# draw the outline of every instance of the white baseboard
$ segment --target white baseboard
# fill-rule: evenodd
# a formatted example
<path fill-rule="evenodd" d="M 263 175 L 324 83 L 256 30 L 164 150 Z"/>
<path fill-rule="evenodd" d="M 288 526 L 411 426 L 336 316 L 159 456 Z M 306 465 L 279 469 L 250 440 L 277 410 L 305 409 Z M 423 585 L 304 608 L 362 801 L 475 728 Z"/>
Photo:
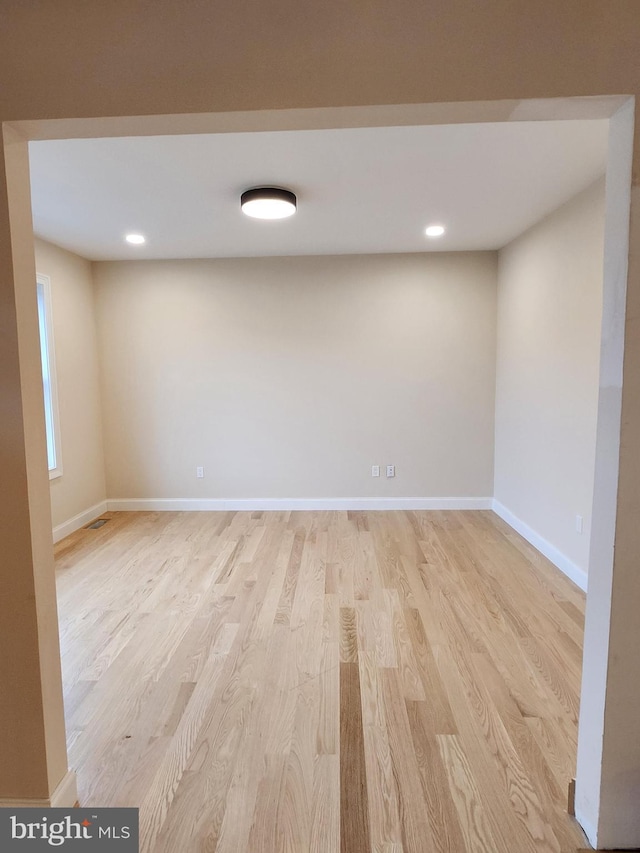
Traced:
<path fill-rule="evenodd" d="M 109 511 L 296 511 L 381 510 L 475 510 L 492 508 L 492 498 L 428 498 L 412 497 L 410 498 L 322 498 L 294 499 L 111 499 L 106 502 Z"/>
<path fill-rule="evenodd" d="M 336 511 L 359 510 L 378 511 L 409 510 L 487 510 L 491 509 L 583 590 L 587 590 L 587 573 L 493 497 L 416 497 L 394 498 L 363 497 L 359 498 L 206 499 L 176 498 L 172 499 L 132 498 L 111 499 L 98 503 L 53 529 L 53 538 L 56 543 L 107 511 Z"/>
<path fill-rule="evenodd" d="M 588 576 L 586 572 L 574 563 L 565 555 L 515 515 L 497 500 L 493 499 L 492 504 L 493 511 L 525 539 L 585 592 L 587 591 Z"/>
<path fill-rule="evenodd" d="M 73 517 L 67 521 L 53 528 L 53 541 L 56 543 L 87 524 L 103 513 L 107 511 L 107 501 L 105 500 L 87 509 Z"/>
<path fill-rule="evenodd" d="M 72 770 L 68 770 L 63 779 L 49 798 L 18 799 L 0 798 L 0 808 L 72 808 L 78 803 L 78 797 L 76 773 Z"/>

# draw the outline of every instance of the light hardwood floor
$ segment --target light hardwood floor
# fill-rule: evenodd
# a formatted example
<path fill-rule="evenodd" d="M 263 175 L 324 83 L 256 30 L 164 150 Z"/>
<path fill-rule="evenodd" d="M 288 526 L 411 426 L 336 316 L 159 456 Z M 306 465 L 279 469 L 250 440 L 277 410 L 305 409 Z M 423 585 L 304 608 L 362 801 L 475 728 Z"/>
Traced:
<path fill-rule="evenodd" d="M 77 770 L 82 806 L 140 806 L 141 851 L 176 853 L 371 853 L 570 853 L 587 846 L 576 822 L 566 814 L 568 781 L 574 774 L 584 608 L 583 594 L 491 512 L 415 512 L 195 513 L 114 513 L 102 529 L 80 531 L 56 546 L 60 617 L 70 765 Z"/>

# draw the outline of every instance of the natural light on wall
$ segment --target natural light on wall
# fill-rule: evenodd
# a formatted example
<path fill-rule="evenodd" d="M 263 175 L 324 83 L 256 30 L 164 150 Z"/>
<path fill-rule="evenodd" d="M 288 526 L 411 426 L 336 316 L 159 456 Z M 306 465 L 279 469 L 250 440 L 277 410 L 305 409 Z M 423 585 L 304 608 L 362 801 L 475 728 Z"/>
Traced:
<path fill-rule="evenodd" d="M 37 299 L 43 384 L 48 465 L 50 480 L 62 475 L 62 463 L 60 447 L 60 436 L 53 341 L 50 280 L 48 276 L 37 274 Z"/>

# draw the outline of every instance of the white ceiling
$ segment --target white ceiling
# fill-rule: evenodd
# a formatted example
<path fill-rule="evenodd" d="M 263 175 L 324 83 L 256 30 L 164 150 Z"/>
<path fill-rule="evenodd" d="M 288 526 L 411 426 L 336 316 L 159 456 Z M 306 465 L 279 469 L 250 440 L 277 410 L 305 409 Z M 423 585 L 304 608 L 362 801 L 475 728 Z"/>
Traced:
<path fill-rule="evenodd" d="M 144 258 L 231 257 L 283 255 L 449 251 L 499 248 L 599 177 L 605 170 L 608 121 L 568 121 L 240 133 L 30 142 L 34 228 L 38 235 L 93 260 Z M 298 214 L 290 219 L 273 222 L 251 220 L 240 212 L 239 197 L 244 189 L 261 184 L 287 187 L 298 195 Z M 447 225 L 447 234 L 435 242 L 424 237 L 424 227 L 435 222 Z M 146 245 L 134 248 L 123 241 L 124 234 L 133 231 L 146 235 Z"/>

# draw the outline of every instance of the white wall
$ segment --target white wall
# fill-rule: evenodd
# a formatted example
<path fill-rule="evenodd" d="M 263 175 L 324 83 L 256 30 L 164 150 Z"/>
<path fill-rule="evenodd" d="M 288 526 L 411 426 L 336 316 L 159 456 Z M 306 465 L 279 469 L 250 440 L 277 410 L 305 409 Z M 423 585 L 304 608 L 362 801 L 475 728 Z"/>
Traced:
<path fill-rule="evenodd" d="M 102 423 L 93 283 L 90 262 L 56 246 L 38 239 L 35 243 L 36 272 L 49 276 L 51 284 L 53 332 L 57 379 L 63 475 L 50 483 L 53 527 L 59 528 L 78 515 L 105 501 L 106 495 L 102 438 Z M 71 530 L 66 528 L 59 532 L 65 533 Z"/>
<path fill-rule="evenodd" d="M 204 498 L 227 499 L 344 497 L 483 497 L 492 496 L 495 370 L 496 253 L 435 254 L 99 263 L 94 265 L 99 320 L 107 487 L 109 498 Z M 370 477 L 371 464 L 396 464 L 396 480 Z M 205 467 L 205 479 L 195 479 L 198 465 Z"/>
<path fill-rule="evenodd" d="M 555 551 L 580 572 L 587 572 L 594 473 L 602 304 L 604 216 L 604 178 L 513 241 L 499 253 L 495 471 L 495 500 L 512 516 L 549 545 L 551 554 Z M 576 514 L 583 517 L 583 534 L 576 533 Z"/>

